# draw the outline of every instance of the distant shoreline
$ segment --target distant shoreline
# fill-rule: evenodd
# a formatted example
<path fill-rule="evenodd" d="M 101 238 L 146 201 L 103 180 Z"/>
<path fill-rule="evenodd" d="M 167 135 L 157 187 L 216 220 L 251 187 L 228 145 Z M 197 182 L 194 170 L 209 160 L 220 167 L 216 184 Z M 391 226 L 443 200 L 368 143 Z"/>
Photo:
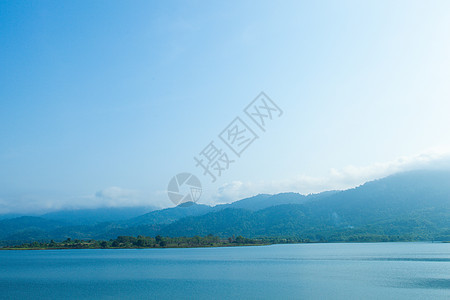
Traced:
<path fill-rule="evenodd" d="M 0 250 L 8 251 L 15 250 L 23 251 L 34 250 L 114 250 L 127 249 L 125 250 L 134 249 L 138 250 L 149 249 L 180 249 L 203 248 L 216 248 L 239 247 L 259 246 L 278 245 L 282 244 L 235 244 L 237 245 L 204 246 L 182 247 L 145 247 L 137 248 L 139 247 L 119 248 L 100 248 L 102 247 L 96 248 L 68 248 L 70 247 L 62 248 L 12 248 L 10 247 L 0 248 Z M 305 244 L 303 243 L 291 243 L 294 244 Z"/>
<path fill-rule="evenodd" d="M 137 236 L 139 237 L 127 236 L 120 236 L 113 240 L 106 241 L 104 240 L 81 240 L 68 238 L 64 241 L 56 242 L 52 240 L 49 242 L 40 242 L 24 243 L 11 246 L 9 245 L 0 248 L 0 250 L 57 250 L 80 249 L 155 249 L 178 248 L 197 248 L 220 247 L 251 246 L 259 246 L 284 243 L 293 243 L 304 242 L 299 239 L 255 238 L 256 239 L 245 238 L 241 236 L 234 236 L 224 239 L 217 236 L 210 235 L 203 237 L 198 236 L 190 237 L 163 237 L 159 235 L 155 237 Z"/>
<path fill-rule="evenodd" d="M 0 250 L 8 251 L 15 250 L 23 251 L 32 250 L 108 250 L 131 249 L 178 249 L 201 248 L 215 248 L 238 247 L 261 246 L 277 245 L 298 244 L 334 244 L 338 243 L 347 244 L 376 243 L 416 243 L 423 242 L 428 243 L 450 243 L 450 241 L 386 241 L 382 242 L 378 241 L 338 241 L 312 241 L 304 242 L 297 241 L 299 242 L 291 242 L 287 243 L 283 242 L 275 243 L 277 242 L 255 243 L 237 243 L 233 242 L 229 243 L 206 245 L 184 245 L 174 246 L 176 245 L 168 246 L 157 246 L 139 247 L 135 246 L 123 247 L 96 247 L 91 245 L 90 247 L 75 247 L 67 246 L 57 247 L 59 246 L 51 247 L 20 247 L 21 245 L 17 246 L 7 247 L 0 247 Z"/>

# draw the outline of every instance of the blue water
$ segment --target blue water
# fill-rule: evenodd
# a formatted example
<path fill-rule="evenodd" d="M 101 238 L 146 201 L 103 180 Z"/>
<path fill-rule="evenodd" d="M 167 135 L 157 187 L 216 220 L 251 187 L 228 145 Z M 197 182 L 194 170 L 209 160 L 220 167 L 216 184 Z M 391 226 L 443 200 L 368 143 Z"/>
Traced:
<path fill-rule="evenodd" d="M 436 243 L 369 243 L 365 244 L 316 244 L 278 245 L 254 247 L 207 248 L 185 249 L 78 250 L 16 251 L 0 251 L 0 297 L 7 299 L 69 299 L 74 298 L 97 299 L 176 299 L 180 298 L 197 299 L 227 298 L 232 299 L 280 298 L 297 299 L 450 299 L 450 244 Z"/>

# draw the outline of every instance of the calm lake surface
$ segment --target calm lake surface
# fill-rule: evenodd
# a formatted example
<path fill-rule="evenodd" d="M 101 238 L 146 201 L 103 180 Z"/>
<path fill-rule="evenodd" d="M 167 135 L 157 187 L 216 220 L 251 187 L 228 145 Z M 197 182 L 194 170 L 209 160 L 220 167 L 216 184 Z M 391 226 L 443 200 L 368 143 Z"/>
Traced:
<path fill-rule="evenodd" d="M 231 298 L 250 299 L 254 298 L 331 299 L 450 299 L 450 244 L 438 243 L 366 243 L 362 244 L 317 244 L 277 245 L 252 247 L 176 249 L 73 250 L 19 251 L 0 251 L 0 299 L 66 299 L 70 298 L 111 299 L 142 299 L 149 298 L 166 299 L 187 298 L 194 299 Z"/>

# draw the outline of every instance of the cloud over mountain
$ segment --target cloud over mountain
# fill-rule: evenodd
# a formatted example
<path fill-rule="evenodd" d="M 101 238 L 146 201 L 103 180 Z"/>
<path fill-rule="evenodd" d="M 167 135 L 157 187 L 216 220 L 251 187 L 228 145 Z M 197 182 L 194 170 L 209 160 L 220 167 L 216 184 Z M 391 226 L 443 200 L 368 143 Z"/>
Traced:
<path fill-rule="evenodd" d="M 350 165 L 342 169 L 331 168 L 327 176 L 319 177 L 315 177 L 302 174 L 292 178 L 274 181 L 252 181 L 245 182 L 239 181 L 235 181 L 225 184 L 218 188 L 216 193 L 213 197 L 214 203 L 227 203 L 261 193 L 266 193 L 270 194 L 286 192 L 298 192 L 303 194 L 316 193 L 328 190 L 339 190 L 346 189 L 358 186 L 368 181 L 381 178 L 395 173 L 419 169 L 429 169 L 450 168 L 450 152 L 445 149 L 432 149 L 416 155 L 400 157 L 391 161 L 376 163 L 366 166 L 356 166 Z"/>

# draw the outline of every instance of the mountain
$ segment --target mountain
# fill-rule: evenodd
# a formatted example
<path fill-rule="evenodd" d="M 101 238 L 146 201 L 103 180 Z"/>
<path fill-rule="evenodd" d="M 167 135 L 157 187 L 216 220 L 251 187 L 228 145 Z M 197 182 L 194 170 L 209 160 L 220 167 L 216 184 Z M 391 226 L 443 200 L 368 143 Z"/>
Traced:
<path fill-rule="evenodd" d="M 314 200 L 333 193 L 335 192 L 327 192 L 322 194 L 314 194 L 306 196 L 296 193 L 283 193 L 275 195 L 265 194 L 261 194 L 247 198 L 228 204 L 217 205 L 213 207 L 200 204 L 194 204 L 190 206 L 180 206 L 154 211 L 138 217 L 127 220 L 121 223 L 135 226 L 163 224 L 169 224 L 183 218 L 188 217 L 200 216 L 211 212 L 215 212 L 230 208 L 243 209 L 251 211 L 256 211 L 273 206 L 284 204 L 300 204 L 310 200 Z"/>
<path fill-rule="evenodd" d="M 105 239 L 114 238 L 120 235 L 139 235 L 188 236 L 214 234 L 222 236 L 241 235 L 248 237 L 273 236 L 282 237 L 297 237 L 313 240 L 344 241 L 422 240 L 441 239 L 450 240 L 450 171 L 431 171 L 427 170 L 402 173 L 366 183 L 358 187 L 343 191 L 333 191 L 306 196 L 294 193 L 285 193 L 274 195 L 263 194 L 248 198 L 229 204 L 212 207 L 198 204 L 186 207 L 177 207 L 154 211 L 127 220 L 75 226 L 61 223 L 45 223 L 47 219 L 29 219 L 28 223 L 15 219 L 8 223 L 0 222 L 0 239 L 19 240 L 51 239 L 60 240 L 68 237 L 82 239 Z M 14 222 L 18 224 L 11 227 Z"/>
<path fill-rule="evenodd" d="M 168 224 L 185 217 L 192 216 L 196 216 L 204 214 L 208 212 L 212 211 L 212 207 L 205 205 L 193 203 L 195 204 L 188 206 L 180 206 L 154 211 L 122 222 L 123 224 L 134 225 L 140 225 L 163 224 Z"/>
<path fill-rule="evenodd" d="M 185 218 L 162 228 L 160 234 L 169 235 L 202 235 L 212 233 L 224 236 L 232 234 L 239 234 L 250 237 L 257 236 L 289 236 L 304 237 L 315 240 L 325 239 L 330 240 L 348 240 L 362 235 L 391 236 L 406 236 L 412 239 L 422 239 L 445 238 L 450 237 L 450 171 L 416 171 L 390 176 L 386 178 L 370 182 L 356 188 L 339 192 L 335 192 L 314 201 L 308 201 L 301 204 L 290 204 L 274 206 L 261 210 L 250 212 L 239 209 L 228 209 L 194 218 Z"/>
<path fill-rule="evenodd" d="M 272 195 L 268 194 L 258 194 L 258 195 L 243 199 L 234 202 L 229 204 L 224 204 L 215 206 L 215 210 L 218 211 L 223 209 L 230 208 L 244 209 L 254 211 L 271 206 L 276 205 L 277 204 L 273 204 L 273 200 Z"/>
<path fill-rule="evenodd" d="M 44 240 L 50 237 L 48 233 L 56 228 L 62 227 L 67 225 L 66 223 L 44 219 L 39 217 L 30 217 L 24 216 L 11 219 L 4 220 L 0 220 L 0 240 L 12 241 L 13 240 L 21 241 L 26 240 Z"/>
<path fill-rule="evenodd" d="M 230 204 L 215 206 L 219 210 L 227 208 L 244 209 L 252 211 L 257 211 L 269 207 L 284 204 L 299 204 L 303 203 L 307 201 L 307 196 L 302 195 L 297 193 L 281 193 L 276 195 L 262 194 L 252 197 L 244 199 L 234 202 Z"/>
<path fill-rule="evenodd" d="M 218 205 L 214 207 L 213 211 L 219 211 L 227 208 L 242 209 L 252 211 L 256 211 L 271 207 L 280 205 L 285 204 L 303 204 L 312 201 L 318 200 L 332 195 L 339 191 L 329 191 L 316 194 L 310 194 L 306 196 L 298 193 L 288 192 L 290 193 L 281 193 L 273 195 L 267 194 L 261 194 L 251 197 L 247 198 L 228 204 Z"/>

